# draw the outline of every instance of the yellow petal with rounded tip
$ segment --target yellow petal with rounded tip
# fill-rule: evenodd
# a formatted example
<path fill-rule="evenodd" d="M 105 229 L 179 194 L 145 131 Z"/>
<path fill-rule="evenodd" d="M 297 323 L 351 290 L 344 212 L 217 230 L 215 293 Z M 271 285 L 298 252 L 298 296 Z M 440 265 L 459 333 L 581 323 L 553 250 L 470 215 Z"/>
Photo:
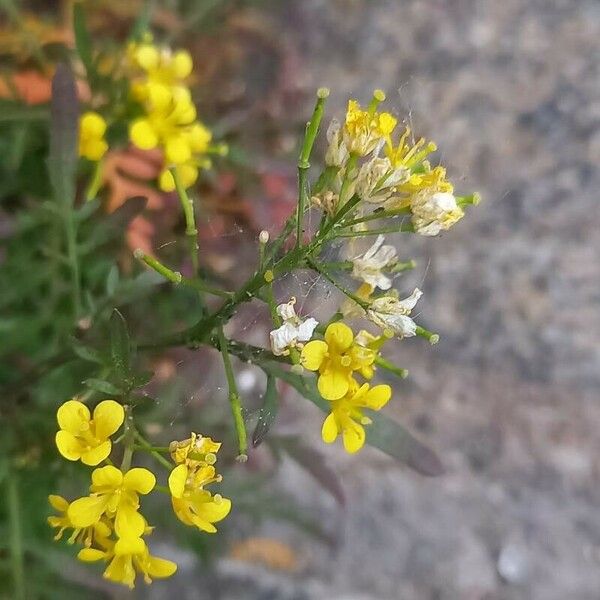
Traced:
<path fill-rule="evenodd" d="M 85 450 L 85 448 L 79 439 L 69 432 L 64 430 L 61 430 L 56 433 L 55 442 L 58 450 L 61 455 L 68 460 L 73 461 L 79 460 Z"/>
<path fill-rule="evenodd" d="M 97 497 L 91 496 L 77 499 L 70 504 L 67 515 L 74 527 L 79 528 L 88 527 L 99 521 L 106 508 L 109 498 L 106 496 L 99 496 Z"/>
<path fill-rule="evenodd" d="M 363 447 L 365 440 L 365 431 L 362 426 L 348 419 L 349 423 L 343 428 L 343 441 L 345 450 L 351 454 L 355 453 Z"/>
<path fill-rule="evenodd" d="M 182 498 L 185 488 L 185 484 L 188 476 L 188 468 L 184 463 L 174 468 L 169 476 L 168 481 L 169 490 L 174 498 Z"/>
<path fill-rule="evenodd" d="M 110 465 L 93 470 L 92 475 L 92 487 L 96 492 L 98 488 L 102 488 L 115 489 L 120 488 L 123 482 L 123 474 L 119 469 L 111 465 Z"/>
<path fill-rule="evenodd" d="M 81 458 L 82 463 L 91 466 L 95 466 L 99 464 L 107 458 L 110 454 L 112 447 L 111 441 L 107 440 L 99 445 L 86 451 L 82 453 Z"/>
<path fill-rule="evenodd" d="M 303 367 L 311 371 L 315 371 L 320 368 L 328 352 L 328 346 L 326 342 L 319 340 L 314 340 L 307 343 L 303 348 L 301 352 L 300 362 Z"/>
<path fill-rule="evenodd" d="M 168 169 L 164 169 L 161 173 L 159 177 L 159 186 L 161 190 L 167 192 L 171 192 L 175 190 L 175 181 L 172 174 Z"/>
<path fill-rule="evenodd" d="M 135 59 L 141 68 L 147 71 L 156 69 L 159 61 L 159 53 L 157 48 L 149 44 L 143 44 L 145 45 L 140 45 L 135 53 Z"/>
<path fill-rule="evenodd" d="M 147 150 L 155 148 L 158 144 L 158 138 L 154 129 L 149 121 L 145 119 L 139 119 L 133 123 L 130 128 L 130 138 L 133 144 L 139 148 Z"/>
<path fill-rule="evenodd" d="M 95 562 L 106 558 L 106 552 L 96 549 L 89 548 L 85 548 L 80 550 L 76 557 L 83 562 Z"/>
<path fill-rule="evenodd" d="M 341 353 L 346 351 L 352 344 L 354 337 L 352 330 L 344 323 L 339 322 L 330 324 L 327 328 L 324 337 L 326 342 L 336 351 Z"/>
<path fill-rule="evenodd" d="M 80 122 L 80 129 L 82 136 L 102 138 L 106 131 L 106 122 L 102 116 L 94 112 L 87 112 L 82 115 Z"/>
<path fill-rule="evenodd" d="M 227 498 L 221 497 L 218 501 L 213 497 L 209 502 L 193 503 L 193 506 L 198 517 L 211 523 L 219 522 L 227 516 L 231 509 L 231 501 Z"/>
<path fill-rule="evenodd" d="M 119 556 L 125 555 L 140 554 L 144 553 L 147 548 L 145 542 L 138 536 L 128 536 L 122 537 L 116 542 L 114 549 L 115 555 Z"/>
<path fill-rule="evenodd" d="M 119 538 L 130 537 L 140 537 L 144 532 L 146 524 L 144 517 L 132 507 L 126 506 L 121 506 L 117 512 L 115 520 L 115 532 Z"/>
<path fill-rule="evenodd" d="M 89 426 L 90 417 L 90 412 L 87 406 L 81 402 L 74 400 L 70 400 L 61 405 L 57 412 L 57 420 L 60 428 L 73 434 L 77 435 L 86 430 Z"/>
<path fill-rule="evenodd" d="M 51 506 L 56 510 L 61 512 L 65 512 L 68 508 L 69 504 L 67 500 L 59 495 L 49 495 L 48 500 Z"/>
<path fill-rule="evenodd" d="M 390 135 L 396 126 L 398 120 L 389 113 L 381 113 L 379 116 L 379 129 L 380 133 L 384 136 Z"/>
<path fill-rule="evenodd" d="M 148 96 L 153 110 L 163 112 L 168 108 L 172 101 L 172 94 L 169 87 L 161 84 L 153 83 L 149 83 L 147 89 Z"/>
<path fill-rule="evenodd" d="M 339 433 L 339 431 L 336 419 L 334 414 L 332 411 L 326 418 L 323 423 L 322 428 L 322 438 L 325 443 L 333 443 L 336 439 Z"/>
<path fill-rule="evenodd" d="M 116 432 L 123 423 L 124 419 L 124 410 L 122 405 L 112 400 L 104 400 L 97 405 L 93 412 L 93 420 L 95 428 L 95 434 L 98 439 L 106 439 Z"/>
<path fill-rule="evenodd" d="M 177 564 L 169 560 L 153 556 L 149 556 L 146 566 L 148 575 L 154 578 L 164 578 L 172 576 L 177 571 Z"/>
<path fill-rule="evenodd" d="M 350 378 L 347 372 L 337 369 L 331 369 L 324 372 L 319 376 L 317 384 L 319 392 L 324 399 L 333 401 L 342 398 L 348 391 L 350 384 Z"/>
<path fill-rule="evenodd" d="M 174 75 L 179 79 L 183 79 L 187 77 L 191 74 L 193 67 L 193 62 L 190 53 L 184 50 L 179 50 L 174 54 L 172 61 L 172 67 Z"/>
<path fill-rule="evenodd" d="M 137 492 L 144 495 L 149 493 L 154 487 L 156 483 L 156 478 L 152 472 L 144 468 L 133 468 L 124 475 L 123 482 L 123 487 Z"/>
<path fill-rule="evenodd" d="M 130 555 L 121 555 L 119 556 L 115 556 L 104 572 L 103 576 L 107 579 L 114 582 L 123 584 L 127 586 L 132 590 L 135 586 L 135 581 L 136 573 L 132 563 L 132 559 Z"/>
<path fill-rule="evenodd" d="M 373 410 L 380 410 L 390 400 L 392 393 L 392 388 L 388 385 L 376 385 L 366 393 L 363 399 L 363 404 Z"/>

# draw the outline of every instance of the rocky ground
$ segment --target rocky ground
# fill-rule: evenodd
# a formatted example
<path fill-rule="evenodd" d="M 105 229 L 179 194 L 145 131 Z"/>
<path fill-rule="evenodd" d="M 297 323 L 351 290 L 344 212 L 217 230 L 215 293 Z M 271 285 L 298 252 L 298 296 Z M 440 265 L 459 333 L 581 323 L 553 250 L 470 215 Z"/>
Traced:
<path fill-rule="evenodd" d="M 307 0 L 283 3 L 277 14 L 266 17 L 279 23 L 282 39 L 300 54 L 307 89 L 327 84 L 332 89 L 331 106 L 341 109 L 349 94 L 367 100 L 373 87 L 385 88 L 399 115 L 409 114 L 415 129 L 436 140 L 459 190 L 479 190 L 486 201 L 440 240 L 397 240 L 401 255 L 419 259 L 419 269 L 404 280 L 407 292 L 417 283 L 425 291 L 420 318 L 443 339 L 433 350 L 414 340 L 401 343 L 398 361 L 412 371 L 403 395 L 388 412 L 417 430 L 438 449 L 448 469 L 446 476 L 429 481 L 399 467 L 370 448 L 350 459 L 337 448 L 326 451 L 329 461 L 341 474 L 349 502 L 343 512 L 294 465 L 285 463 L 279 475 L 281 487 L 297 495 L 317 520 L 339 536 L 334 547 L 320 544 L 294 530 L 267 523 L 260 532 L 292 545 L 302 560 L 298 574 L 283 575 L 231 560 L 221 561 L 214 575 L 201 575 L 191 563 L 189 583 L 178 577 L 179 598 L 230 598 L 271 600 L 598 600 L 600 596 L 600 439 L 597 434 L 600 423 L 600 216 L 598 191 L 600 184 L 600 5 L 596 0 Z M 157 586 L 143 597 L 167 598 L 166 587 Z M 317 443 L 318 415 L 314 414 L 314 427 L 304 424 Z"/>

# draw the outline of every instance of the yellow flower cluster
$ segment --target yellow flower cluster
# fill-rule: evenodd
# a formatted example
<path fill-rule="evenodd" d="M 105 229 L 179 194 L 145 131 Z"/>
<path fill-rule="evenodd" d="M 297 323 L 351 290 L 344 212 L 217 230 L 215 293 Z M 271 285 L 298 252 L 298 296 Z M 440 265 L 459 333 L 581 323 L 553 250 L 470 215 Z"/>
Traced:
<path fill-rule="evenodd" d="M 387 385 L 377 385 L 371 388 L 368 383 L 359 384 L 354 377 L 356 373 L 369 381 L 374 375 L 374 365 L 384 338 L 377 338 L 362 330 L 356 338 L 349 326 L 339 322 L 330 324 L 325 331 L 324 340 L 312 340 L 303 347 L 300 360 L 302 366 L 311 371 L 319 371 L 317 386 L 322 397 L 331 403 L 331 412 L 324 422 L 322 429 L 322 438 L 327 443 L 332 443 L 341 433 L 346 451 L 354 454 L 364 445 L 365 439 L 364 425 L 369 425 L 370 419 L 362 414 L 362 409 L 380 410 L 391 398 L 391 388 Z"/>
<path fill-rule="evenodd" d="M 216 455 L 221 445 L 210 438 L 193 433 L 191 437 L 183 442 L 171 442 L 171 456 L 176 465 L 169 477 L 168 483 L 172 498 L 172 503 L 175 514 L 183 523 L 209 533 L 213 533 L 217 531 L 213 524 L 222 520 L 229 514 L 231 507 L 231 501 L 218 494 L 214 494 L 203 488 L 214 482 L 219 482 L 223 479 L 215 470 Z"/>
<path fill-rule="evenodd" d="M 140 512 L 140 497 L 148 494 L 156 488 L 156 476 L 146 468 L 115 467 L 110 463 L 92 470 L 89 494 L 70 502 L 58 495 L 50 495 L 49 502 L 58 514 L 48 517 L 49 524 L 58 530 L 55 539 L 60 539 L 66 530 L 72 530 L 67 541 L 83 545 L 77 556 L 83 562 L 107 562 L 103 577 L 133 588 L 138 572 L 148 584 L 155 578 L 169 577 L 176 571 L 177 565 L 171 561 L 152 556 L 144 538 L 153 530 Z M 213 467 L 220 444 L 198 434 L 192 434 L 191 438 L 182 442 L 172 442 L 170 449 L 175 465 L 168 480 L 174 512 L 181 521 L 210 533 L 217 531 L 213 524 L 228 516 L 231 506 L 231 501 L 204 489 L 205 485 L 222 480 Z M 81 460 L 84 464 L 95 466 L 107 460 L 112 448 L 111 436 L 123 425 L 125 414 L 123 407 L 113 400 L 103 400 L 91 413 L 85 404 L 77 400 L 70 400 L 58 408 L 57 415 L 59 430 L 56 435 L 57 447 L 62 456 L 72 461 Z"/>
<path fill-rule="evenodd" d="M 104 137 L 106 132 L 107 126 L 105 119 L 98 113 L 91 111 L 87 111 L 80 117 L 79 126 L 79 155 L 91 161 L 99 161 L 104 155 L 108 149 L 108 145 Z"/>
<path fill-rule="evenodd" d="M 382 90 L 376 90 L 368 109 L 364 110 L 356 100 L 349 101 L 343 126 L 334 120 L 328 130 L 329 145 L 326 156 L 326 163 L 337 171 L 329 187 L 320 191 L 313 199 L 313 203 L 333 214 L 356 193 L 362 201 L 356 212 L 364 215 L 369 204 L 374 204 L 387 210 L 406 209 L 411 216 L 414 229 L 419 234 L 433 236 L 449 228 L 465 214 L 459 200 L 453 195 L 453 186 L 446 178 L 446 171 L 442 166 L 432 167 L 426 157 L 437 149 L 434 143 L 421 138 L 414 143 L 410 141 L 411 131 L 406 127 L 395 144 L 392 137 L 397 125 L 397 119 L 389 113 L 377 111 L 378 104 L 386 98 Z"/>
<path fill-rule="evenodd" d="M 175 181 L 169 169 L 174 168 L 181 183 L 186 189 L 197 180 L 199 168 L 211 166 L 207 154 L 213 134 L 197 119 L 197 112 L 185 80 L 191 73 L 193 65 L 191 55 L 185 50 L 172 51 L 154 44 L 149 36 L 143 42 L 130 44 L 127 54 L 130 67 L 135 75 L 130 86 L 131 97 L 141 105 L 144 114 L 131 123 L 129 133 L 132 143 L 140 149 L 148 150 L 159 148 L 163 151 L 165 164 L 159 179 L 159 186 L 165 191 L 175 190 Z"/>

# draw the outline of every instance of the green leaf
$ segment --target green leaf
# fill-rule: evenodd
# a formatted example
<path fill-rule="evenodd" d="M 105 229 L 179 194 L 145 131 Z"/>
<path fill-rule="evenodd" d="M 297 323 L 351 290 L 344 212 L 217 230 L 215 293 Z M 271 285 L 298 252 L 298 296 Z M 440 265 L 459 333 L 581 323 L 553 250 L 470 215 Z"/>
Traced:
<path fill-rule="evenodd" d="M 75 36 L 75 43 L 78 54 L 85 68 L 89 79 L 93 75 L 94 71 L 92 55 L 92 45 L 91 40 L 85 19 L 85 14 L 81 3 L 75 2 L 73 9 L 73 24 Z"/>
<path fill-rule="evenodd" d="M 123 391 L 113 384 L 107 381 L 95 378 L 90 378 L 84 381 L 84 383 L 87 387 L 95 391 L 103 394 L 107 394 L 113 396 L 118 396 L 123 394 Z"/>
<path fill-rule="evenodd" d="M 129 336 L 126 323 L 122 314 L 115 308 L 111 316 L 110 323 L 110 340 L 111 356 L 114 368 L 119 376 L 124 379 L 128 377 L 130 373 L 131 355 L 131 349 Z"/>
<path fill-rule="evenodd" d="M 112 297 L 114 294 L 119 282 L 119 270 L 117 265 L 113 265 L 110 270 L 107 277 L 106 284 L 106 292 L 109 297 Z"/>
<path fill-rule="evenodd" d="M 48 163 L 51 183 L 55 200 L 60 205 L 72 207 L 75 199 L 75 187 L 74 182 L 78 151 L 78 128 L 79 110 L 74 77 L 69 67 L 64 64 L 59 64 L 52 82 L 51 122 L 50 127 L 50 147 Z"/>
<path fill-rule="evenodd" d="M 278 409 L 278 392 L 275 377 L 267 373 L 267 380 L 266 387 L 263 399 L 263 404 L 259 411 L 257 423 L 252 436 L 252 443 L 253 447 L 260 446 L 275 420 Z"/>
<path fill-rule="evenodd" d="M 368 415 L 372 420 L 371 424 L 366 427 L 367 437 L 367 443 L 381 450 L 385 453 L 425 476 L 437 476 L 444 473 L 444 467 L 435 452 L 416 439 L 411 433 L 398 423 L 383 414 L 377 412 L 373 412 Z M 309 379 L 286 370 L 277 364 L 261 364 L 261 368 L 272 375 L 286 382 L 293 387 L 306 398 L 314 403 L 325 412 L 329 412 L 330 404 L 320 396 L 316 387 L 316 382 L 314 378 Z"/>
<path fill-rule="evenodd" d="M 106 361 L 100 352 L 94 349 L 84 345 L 77 343 L 73 343 L 73 350 L 77 356 L 83 360 L 99 364 L 105 364 Z"/>

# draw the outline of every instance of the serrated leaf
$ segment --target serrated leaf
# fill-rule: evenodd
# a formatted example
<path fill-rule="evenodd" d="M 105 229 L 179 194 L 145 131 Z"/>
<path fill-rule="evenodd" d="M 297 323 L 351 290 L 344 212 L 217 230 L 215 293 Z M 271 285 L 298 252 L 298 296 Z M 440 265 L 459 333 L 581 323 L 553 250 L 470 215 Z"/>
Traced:
<path fill-rule="evenodd" d="M 110 340 L 111 356 L 114 368 L 118 375 L 123 379 L 127 378 L 130 374 L 131 352 L 130 340 L 125 320 L 122 314 L 115 308 L 111 316 L 110 323 Z"/>
<path fill-rule="evenodd" d="M 73 23 L 75 38 L 75 43 L 78 54 L 85 68 L 89 78 L 93 75 L 92 44 L 85 18 L 85 14 L 81 3 L 76 2 L 73 8 Z"/>
<path fill-rule="evenodd" d="M 84 381 L 85 385 L 92 390 L 103 394 L 107 394 L 113 396 L 117 396 L 122 395 L 123 391 L 113 384 L 107 381 L 95 378 L 91 378 Z"/>
<path fill-rule="evenodd" d="M 257 423 L 252 436 L 252 446 L 256 447 L 261 444 L 275 420 L 278 409 L 278 393 L 275 376 L 267 375 L 267 380 L 266 387 L 263 399 L 263 404 L 259 411 Z"/>
<path fill-rule="evenodd" d="M 367 427 L 366 442 L 425 476 L 438 476 L 444 473 L 444 468 L 436 453 L 414 437 L 411 433 L 398 423 L 381 413 L 373 412 L 368 414 L 372 421 Z M 303 396 L 314 403 L 325 412 L 329 412 L 329 403 L 320 396 L 316 387 L 316 380 L 312 378 L 307 378 L 289 371 L 276 364 L 262 364 L 261 367 L 267 372 L 286 382 L 293 387 Z"/>
<path fill-rule="evenodd" d="M 57 68 L 52 83 L 51 119 L 50 128 L 50 148 L 48 162 L 50 178 L 55 200 L 59 204 L 73 206 L 75 197 L 75 185 L 74 181 L 77 159 L 79 109 L 74 77 L 69 67 L 61 63 Z"/>
<path fill-rule="evenodd" d="M 274 440 L 277 445 L 281 448 L 296 462 L 301 466 L 337 500 L 340 505 L 345 505 L 346 498 L 344 490 L 340 480 L 336 472 L 330 467 L 326 463 L 322 454 L 314 449 L 304 445 L 299 437 L 295 436 L 287 436 L 285 437 L 279 437 Z"/>

